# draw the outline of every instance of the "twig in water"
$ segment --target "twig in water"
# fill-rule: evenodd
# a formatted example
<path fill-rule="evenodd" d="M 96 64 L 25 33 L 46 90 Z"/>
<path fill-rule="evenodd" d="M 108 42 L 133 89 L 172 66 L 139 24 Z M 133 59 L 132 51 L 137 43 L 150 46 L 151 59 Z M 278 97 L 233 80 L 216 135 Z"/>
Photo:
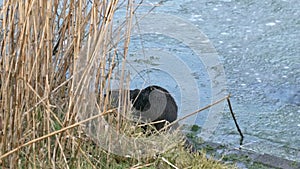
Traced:
<path fill-rule="evenodd" d="M 244 137 L 240 129 L 234 114 L 232 108 L 230 100 L 230 95 L 228 95 L 227 100 L 231 115 L 232 115 L 234 121 L 238 131 L 241 137 L 240 140 L 240 145 L 242 145 L 243 139 Z"/>
<path fill-rule="evenodd" d="M 163 130 L 177 123 L 178 122 L 183 120 L 198 113 L 215 105 L 220 103 L 225 100 L 227 100 L 230 111 L 236 126 L 239 133 L 241 137 L 240 141 L 240 145 L 242 145 L 242 144 L 244 137 L 240 129 L 236 119 L 233 112 L 230 100 L 229 97 L 230 99 L 230 94 L 226 96 L 225 97 L 220 99 L 213 103 L 206 106 L 191 113 L 174 121 L 168 125 L 167 124 L 164 128 L 160 129 Z"/>

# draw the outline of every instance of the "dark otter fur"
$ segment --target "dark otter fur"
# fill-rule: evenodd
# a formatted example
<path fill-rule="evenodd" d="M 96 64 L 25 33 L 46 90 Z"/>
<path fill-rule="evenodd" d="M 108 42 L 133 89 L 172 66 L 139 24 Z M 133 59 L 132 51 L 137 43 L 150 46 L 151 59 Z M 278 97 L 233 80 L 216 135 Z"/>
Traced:
<path fill-rule="evenodd" d="M 144 120 L 148 122 L 155 122 L 164 120 L 167 122 L 171 123 L 177 119 L 177 114 L 178 108 L 174 99 L 168 91 L 162 87 L 153 85 L 154 86 L 149 86 L 144 89 L 141 90 L 137 89 L 134 90 L 130 90 L 130 99 L 133 105 L 133 109 L 137 111 L 138 113 L 142 118 Z M 155 123 L 154 125 L 157 130 L 161 129 L 165 126 L 165 122 Z"/>
<path fill-rule="evenodd" d="M 171 123 L 177 119 L 177 114 L 178 108 L 174 99 L 169 92 L 165 89 L 159 86 L 152 85 L 140 90 L 140 89 L 129 90 L 130 100 L 132 104 L 132 114 L 137 118 L 139 118 L 140 122 L 145 123 L 155 122 L 160 121 L 165 121 L 163 122 L 153 124 L 157 131 L 165 127 L 165 122 Z M 118 90 L 113 90 L 109 92 L 110 102 L 111 106 L 116 107 L 118 106 L 119 92 Z M 177 124 L 172 126 L 173 129 L 177 127 Z M 108 96 L 105 93 L 104 97 Z M 147 127 L 142 127 L 145 129 Z"/>
<path fill-rule="evenodd" d="M 144 121 L 151 122 L 155 122 L 164 120 L 170 123 L 174 122 L 177 118 L 178 114 L 178 108 L 176 103 L 174 99 L 168 91 L 160 86 L 153 85 L 141 90 L 139 89 L 130 90 L 129 92 L 130 96 L 130 100 L 132 104 L 133 113 L 136 115 L 141 116 Z M 114 104 L 117 105 L 118 101 L 119 91 L 109 91 L 110 98 L 114 100 Z M 192 152 L 197 152 L 190 140 L 186 138 L 185 143 L 185 147 Z M 166 122 L 161 122 L 153 125 L 158 131 L 165 127 Z M 176 124 L 172 125 L 170 129 L 176 129 L 178 126 L 177 122 Z M 147 130 L 145 125 L 142 129 Z M 157 111 L 154 110 L 159 110 Z"/>

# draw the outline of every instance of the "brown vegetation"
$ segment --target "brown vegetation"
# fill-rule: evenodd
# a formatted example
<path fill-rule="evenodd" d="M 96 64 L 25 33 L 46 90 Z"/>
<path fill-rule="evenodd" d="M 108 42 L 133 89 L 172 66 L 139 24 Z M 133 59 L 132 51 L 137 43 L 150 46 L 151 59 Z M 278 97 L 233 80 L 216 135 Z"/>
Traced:
<path fill-rule="evenodd" d="M 162 165 L 170 167 L 172 163 L 181 167 L 194 164 L 196 159 L 204 159 L 222 168 L 220 164 L 204 157 L 198 158 L 187 155 L 190 160 L 183 164 L 176 160 L 181 155 L 168 154 L 159 160 L 155 159 L 148 159 L 142 162 L 110 154 L 100 148 L 83 131 L 81 124 L 108 112 L 103 98 L 104 90 L 108 88 L 116 55 L 121 55 L 126 62 L 127 51 L 130 39 L 131 23 L 134 8 L 136 8 L 131 0 L 118 3 L 118 1 L 95 1 L 83 0 L 79 1 L 69 0 L 38 1 L 8 0 L 3 2 L 1 9 L 0 23 L 2 28 L 0 38 L 0 73 L 0 128 L 2 132 L 0 137 L 0 168 L 124 168 L 146 166 L 155 166 Z M 91 92 L 100 97 L 98 103 L 101 111 L 93 117 L 84 121 L 78 121 L 78 112 L 83 109 L 78 104 L 86 101 L 88 96 L 83 94 L 89 85 L 100 86 Z M 127 10 L 124 22 L 118 25 L 114 25 L 114 11 L 122 5 Z M 122 85 L 126 79 L 123 66 L 120 79 Z M 120 41 L 124 42 L 120 50 L 116 47 Z M 112 62 L 107 65 L 108 58 Z"/>

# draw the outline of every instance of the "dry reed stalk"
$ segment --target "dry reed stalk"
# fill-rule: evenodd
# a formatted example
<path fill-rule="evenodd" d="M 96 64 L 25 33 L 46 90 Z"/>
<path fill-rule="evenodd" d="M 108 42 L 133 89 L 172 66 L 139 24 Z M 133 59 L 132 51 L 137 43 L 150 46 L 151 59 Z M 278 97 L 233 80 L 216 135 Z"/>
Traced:
<path fill-rule="evenodd" d="M 89 62 L 85 70 L 88 74 L 91 69 L 97 69 L 97 75 L 94 82 L 101 89 L 93 91 L 102 96 L 107 84 L 106 80 L 112 77 L 113 66 L 109 68 L 108 76 L 105 70 L 108 57 L 114 60 L 118 52 L 116 46 L 121 39 L 126 36 L 124 50 L 122 55 L 126 58 L 130 34 L 132 14 L 132 5 L 133 1 L 129 0 L 127 5 L 129 10 L 124 34 L 115 31 L 112 25 L 115 10 L 118 6 L 118 0 L 106 1 L 96 1 L 92 3 L 88 0 L 37 1 L 7 0 L 1 6 L 1 25 L 3 32 L 1 36 L 0 75 L 0 112 L 3 135 L 0 144 L 1 168 L 16 168 L 20 165 L 25 168 L 65 168 L 72 166 L 80 166 L 84 164 L 95 165 L 83 151 L 76 139 L 69 139 L 77 137 L 80 129 L 61 130 L 77 124 L 77 111 L 75 105 L 78 101 L 78 96 L 84 91 L 74 85 L 74 75 L 78 73 L 78 57 L 84 45 L 89 44 L 85 58 Z M 83 76 L 81 80 L 83 85 L 88 83 L 88 79 Z M 106 105 L 101 103 L 101 107 Z M 52 135 L 56 131 L 61 131 Z M 107 55 L 112 52 L 111 56 Z"/>

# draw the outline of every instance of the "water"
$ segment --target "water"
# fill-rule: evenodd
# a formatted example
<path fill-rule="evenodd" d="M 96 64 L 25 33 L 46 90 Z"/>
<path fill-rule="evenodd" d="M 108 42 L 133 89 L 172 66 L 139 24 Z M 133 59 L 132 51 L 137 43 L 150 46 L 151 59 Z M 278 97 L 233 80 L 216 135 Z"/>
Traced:
<path fill-rule="evenodd" d="M 243 148 L 261 153 L 268 153 L 300 162 L 300 24 L 300 3 L 296 0 L 268 0 L 264 1 L 246 0 L 222 0 L 216 1 L 204 0 L 200 1 L 194 0 L 188 0 L 182 1 L 176 0 L 174 1 L 164 1 L 161 6 L 155 8 L 154 12 L 158 12 L 163 16 L 167 14 L 176 16 L 195 26 L 205 34 L 218 53 L 218 58 L 223 66 L 226 77 L 227 92 L 232 94 L 232 105 L 245 137 Z M 146 86 L 150 84 L 158 84 L 168 89 L 175 97 L 180 106 L 180 117 L 183 111 L 190 112 L 210 103 L 213 93 L 211 86 L 213 80 L 207 71 L 206 66 L 190 44 L 158 32 L 139 35 L 133 35 L 130 48 L 131 64 L 140 65 L 141 76 L 135 74 L 132 78 L 131 88 Z M 217 128 L 209 139 L 212 141 L 235 145 L 239 144 L 239 136 L 226 106 L 225 111 L 221 112 Z M 145 12 L 153 7 L 154 1 L 146 1 L 144 6 L 140 8 L 137 14 Z M 207 111 L 196 117 L 196 124 L 203 125 L 209 113 Z M 191 91 L 182 98 L 182 93 L 186 92 L 187 88 L 182 89 L 179 82 L 190 82 Z M 187 24 L 186 31 L 178 34 L 182 36 L 193 37 L 193 33 Z M 168 27 L 168 21 L 155 23 L 160 27 Z M 180 74 L 181 69 L 189 71 L 188 75 L 183 72 L 181 76 L 174 75 L 176 71 Z M 177 25 L 170 21 L 175 30 L 181 24 Z M 166 62 L 162 62 L 161 58 L 171 58 Z M 165 66 L 169 67 L 168 72 L 161 68 Z M 166 31 L 173 32 L 172 28 Z"/>

